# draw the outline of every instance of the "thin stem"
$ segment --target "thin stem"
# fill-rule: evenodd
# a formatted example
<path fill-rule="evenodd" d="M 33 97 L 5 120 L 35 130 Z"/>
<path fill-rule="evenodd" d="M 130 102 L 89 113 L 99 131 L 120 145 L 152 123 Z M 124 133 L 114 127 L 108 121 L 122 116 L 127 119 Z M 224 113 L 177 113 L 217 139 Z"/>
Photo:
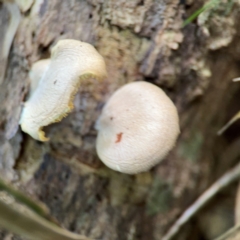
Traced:
<path fill-rule="evenodd" d="M 239 225 L 235 226 L 229 230 L 219 237 L 214 240 L 236 240 L 240 239 L 240 223 Z"/>
<path fill-rule="evenodd" d="M 61 240 L 91 240 L 84 236 L 78 235 L 70 232 L 57 226 L 41 217 L 30 210 L 26 207 L 15 202 L 13 198 L 4 196 L 0 198 L 0 226 L 11 232 L 27 238 L 27 239 L 42 240 L 54 240 L 52 239 Z"/>
<path fill-rule="evenodd" d="M 179 231 L 181 227 L 189 221 L 200 209 L 222 189 L 230 184 L 240 178 L 240 163 L 238 163 L 234 168 L 226 173 L 219 179 L 208 189 L 187 209 L 173 225 L 167 233 L 162 239 L 163 240 L 169 240 L 173 238 Z"/>
<path fill-rule="evenodd" d="M 215 4 L 221 0 L 212 0 L 206 4 L 201 8 L 196 11 L 188 18 L 183 22 L 183 27 L 184 27 L 188 24 L 190 23 L 196 18 L 203 12 L 209 9 Z"/>

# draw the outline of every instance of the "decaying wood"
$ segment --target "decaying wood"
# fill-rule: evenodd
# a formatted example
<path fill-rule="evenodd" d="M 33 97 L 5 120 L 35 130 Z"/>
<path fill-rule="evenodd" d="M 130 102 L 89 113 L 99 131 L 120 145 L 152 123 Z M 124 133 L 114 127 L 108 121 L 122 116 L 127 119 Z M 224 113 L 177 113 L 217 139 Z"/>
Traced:
<path fill-rule="evenodd" d="M 235 1 L 231 9 L 228 1 L 219 1 L 218 6 L 201 14 L 196 21 L 182 28 L 182 21 L 203 5 L 201 1 L 154 0 L 110 1 L 75 0 L 69 1 L 51 0 L 36 0 L 27 12 L 21 12 L 22 18 L 9 55 L 5 78 L 0 88 L 0 174 L 30 196 L 34 196 L 47 205 L 52 216 L 58 220 L 64 228 L 91 238 L 107 240 L 144 239 L 160 240 L 175 221 L 194 201 L 208 187 L 239 161 L 239 153 L 231 152 L 223 158 L 226 148 L 239 138 L 239 122 L 234 123 L 220 138 L 216 133 L 239 109 L 240 84 L 235 84 L 230 80 L 240 76 L 239 1 Z M 114 91 L 124 84 L 136 80 L 149 81 L 163 88 L 176 104 L 180 115 L 181 135 L 174 150 L 164 161 L 148 173 L 131 176 L 114 172 L 103 165 L 97 157 L 95 147 L 96 132 L 94 125 L 105 102 Z M 51 47 L 60 39 L 66 38 L 78 39 L 93 44 L 105 59 L 109 77 L 103 82 L 81 87 L 75 99 L 75 110 L 61 122 L 48 126 L 45 131 L 52 141 L 41 144 L 18 130 L 15 136 L 23 102 L 29 90 L 28 71 L 35 61 L 49 57 Z M 199 240 L 204 233 L 198 226 L 189 224 L 178 234 L 177 239 Z M 0 9 L 1 17 L 7 18 L 6 10 L 1 4 Z M 3 240 L 7 233 L 2 232 L 1 236 Z M 3 27 L 0 31 L 4 36 Z"/>

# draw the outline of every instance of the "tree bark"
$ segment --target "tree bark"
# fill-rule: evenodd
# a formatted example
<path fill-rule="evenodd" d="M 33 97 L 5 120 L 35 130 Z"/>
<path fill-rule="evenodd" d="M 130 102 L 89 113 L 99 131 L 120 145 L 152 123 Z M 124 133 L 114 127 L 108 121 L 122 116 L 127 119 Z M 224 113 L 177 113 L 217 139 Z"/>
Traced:
<path fill-rule="evenodd" d="M 135 239 L 140 240 L 150 239 L 155 240 L 161 239 L 166 232 L 183 211 L 205 190 L 218 178 L 239 161 L 239 123 L 235 123 L 220 138 L 216 133 L 239 109 L 240 84 L 230 82 L 234 78 L 240 76 L 240 26 L 239 1 L 219 1 L 214 8 L 204 11 L 197 19 L 183 28 L 183 21 L 203 5 L 203 1 L 151 0 L 112 1 L 74 0 L 69 1 L 51 0 L 36 0 L 30 8 L 21 12 L 22 17 L 9 55 L 5 78 L 0 88 L 0 175 L 29 195 L 45 203 L 50 210 L 52 216 L 65 228 L 94 239 L 115 240 Z M 132 176 L 114 172 L 103 165 L 98 158 L 95 149 L 96 132 L 94 125 L 104 104 L 111 94 L 123 84 L 139 80 L 149 81 L 163 88 L 175 103 L 180 114 L 181 134 L 174 149 L 165 160 L 148 172 Z M 34 62 L 50 56 L 50 49 L 59 39 L 72 38 L 93 44 L 105 59 L 109 78 L 92 86 L 82 86 L 75 98 L 75 109 L 62 121 L 45 128 L 51 141 L 44 143 L 38 142 L 19 130 L 13 138 L 9 139 L 17 126 L 23 103 L 26 98 L 29 87 L 28 72 Z M 181 230 L 176 239 L 190 240 L 211 239 L 233 224 L 236 186 L 234 185 L 221 194 Z M 215 208 L 228 209 L 228 216 L 225 211 L 219 215 L 226 226 L 213 234 L 209 225 L 206 227 L 202 222 L 213 218 L 205 212 L 214 212 Z M 2 3 L 0 11 L 0 18 L 6 22 L 7 10 Z M 1 239 L 5 239 L 9 234 L 3 231 Z M 4 35 L 5 28 L 0 33 Z M 15 236 L 11 239 L 21 239 Z"/>

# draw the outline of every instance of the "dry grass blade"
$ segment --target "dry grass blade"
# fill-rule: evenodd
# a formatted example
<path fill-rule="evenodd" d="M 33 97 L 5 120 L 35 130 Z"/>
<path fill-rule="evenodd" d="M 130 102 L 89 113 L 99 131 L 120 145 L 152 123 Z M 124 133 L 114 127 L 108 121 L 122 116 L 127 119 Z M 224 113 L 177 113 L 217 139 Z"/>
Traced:
<path fill-rule="evenodd" d="M 18 204 L 13 198 L 4 196 L 0 198 L 0 226 L 9 231 L 24 237 L 28 239 L 41 240 L 50 240 L 54 239 L 61 240 L 91 240 L 84 236 L 78 235 L 70 232 L 57 226 L 43 218 L 38 215 L 30 210 L 25 206 Z"/>
<path fill-rule="evenodd" d="M 238 186 L 237 193 L 236 193 L 235 208 L 235 225 L 236 225 L 240 224 L 240 183 L 239 181 Z"/>
<path fill-rule="evenodd" d="M 220 135 L 228 128 L 235 122 L 239 119 L 240 119 L 240 112 L 238 112 L 226 125 L 219 130 L 217 134 Z"/>
<path fill-rule="evenodd" d="M 45 205 L 34 201 L 13 187 L 9 184 L 0 179 L 0 227 L 4 228 L 9 231 L 24 237 L 28 239 L 41 240 L 50 240 L 54 239 L 61 240 L 91 240 L 84 236 L 78 235 L 70 232 L 58 226 L 54 223 L 47 219 L 51 219 L 49 212 Z"/>
<path fill-rule="evenodd" d="M 234 78 L 233 81 L 235 82 L 240 81 L 240 77 L 236 78 Z"/>
<path fill-rule="evenodd" d="M 219 179 L 208 189 L 187 209 L 173 225 L 167 233 L 162 239 L 163 240 L 169 240 L 173 238 L 179 231 L 181 227 L 185 224 L 211 199 L 222 189 L 238 179 L 239 179 L 240 175 L 240 163 L 238 163 L 234 168 L 226 173 Z"/>
<path fill-rule="evenodd" d="M 226 130 L 235 122 L 239 119 L 240 119 L 240 112 L 238 112 L 230 121 L 217 132 L 218 135 L 220 135 Z M 233 81 L 235 82 L 240 81 L 240 78 L 234 78 Z"/>
<path fill-rule="evenodd" d="M 49 211 L 45 205 L 39 202 L 34 201 L 30 198 L 14 188 L 14 187 L 7 183 L 1 179 L 0 180 L 0 191 L 4 191 L 6 192 L 10 195 L 14 197 L 14 199 L 15 199 L 22 204 L 26 205 L 27 207 L 37 214 L 45 218 L 49 218 Z"/>
<path fill-rule="evenodd" d="M 240 225 L 238 225 L 234 227 L 229 230 L 225 233 L 219 237 L 214 240 L 239 240 L 240 238 Z"/>
<path fill-rule="evenodd" d="M 5 76 L 5 72 L 6 70 L 9 52 L 19 24 L 21 20 L 21 15 L 18 7 L 15 3 L 9 2 L 4 2 L 4 4 L 8 10 L 10 17 L 9 25 L 6 32 L 2 45 L 0 43 L 0 86 L 3 81 Z"/>

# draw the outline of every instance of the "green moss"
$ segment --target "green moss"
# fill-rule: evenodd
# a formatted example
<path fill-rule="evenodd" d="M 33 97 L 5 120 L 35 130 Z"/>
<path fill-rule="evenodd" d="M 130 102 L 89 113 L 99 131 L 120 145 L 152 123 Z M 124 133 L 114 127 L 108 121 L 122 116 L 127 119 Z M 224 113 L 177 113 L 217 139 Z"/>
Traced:
<path fill-rule="evenodd" d="M 170 209 L 171 205 L 172 195 L 172 188 L 168 183 L 164 182 L 160 179 L 159 178 L 155 178 L 153 182 L 152 188 L 151 188 L 148 200 L 147 201 L 147 214 L 150 215 L 154 215 L 160 212 L 166 212 Z"/>
<path fill-rule="evenodd" d="M 191 161 L 196 162 L 198 159 L 200 155 L 202 145 L 204 140 L 202 135 L 201 132 L 197 131 L 196 131 L 185 141 L 183 141 L 179 144 L 178 153 L 180 156 Z"/>

